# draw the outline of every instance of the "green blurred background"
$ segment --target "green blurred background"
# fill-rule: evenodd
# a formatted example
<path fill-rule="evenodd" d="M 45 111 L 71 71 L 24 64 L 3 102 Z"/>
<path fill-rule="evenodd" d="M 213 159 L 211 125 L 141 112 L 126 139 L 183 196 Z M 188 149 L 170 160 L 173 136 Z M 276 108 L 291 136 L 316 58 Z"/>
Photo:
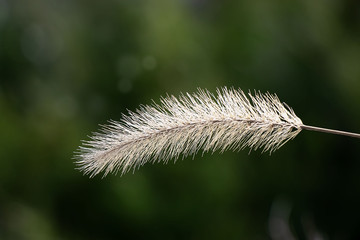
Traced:
<path fill-rule="evenodd" d="M 118 120 L 127 109 L 134 110 L 141 104 L 148 104 L 167 93 L 177 95 L 181 92 L 194 92 L 198 86 L 215 92 L 216 87 L 231 86 L 277 93 L 281 100 L 289 104 L 306 124 L 351 131 L 360 132 L 360 2 L 356 0 L 299 0 L 295 1 L 235 0 L 218 1 L 214 0 L 111 0 L 107 1 L 63 0 L 0 0 L 0 239 L 238 239 L 360 239 L 360 140 L 311 132 L 304 132 L 272 155 L 246 151 L 208 154 L 180 160 L 175 164 L 148 164 L 137 171 L 123 176 L 110 175 L 102 180 L 100 176 L 90 179 L 74 168 L 73 153 L 85 138 L 110 119 Z"/>

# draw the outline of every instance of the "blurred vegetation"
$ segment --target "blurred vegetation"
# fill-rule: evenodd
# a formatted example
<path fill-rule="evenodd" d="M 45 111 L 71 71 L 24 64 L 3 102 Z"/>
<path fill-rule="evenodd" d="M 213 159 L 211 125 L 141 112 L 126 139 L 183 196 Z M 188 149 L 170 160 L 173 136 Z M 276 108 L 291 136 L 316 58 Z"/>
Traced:
<path fill-rule="evenodd" d="M 198 86 L 214 91 L 216 87 L 230 86 L 274 92 L 290 105 L 306 124 L 360 132 L 360 2 L 355 0 L 329 1 L 323 0 L 267 1 L 163 0 L 147 1 L 139 0 L 77 1 L 43 0 L 23 1 L 0 0 L 0 239 L 286 239 L 359 239 L 360 189 L 360 142 L 355 139 L 305 131 L 271 156 L 253 151 L 249 156 L 247 151 L 206 154 L 167 165 L 149 164 L 132 174 L 90 179 L 75 169 L 73 153 L 84 139 L 109 119 L 118 120 L 127 109 L 134 110 L 141 104 L 147 104 L 161 95 L 195 91 Z"/>

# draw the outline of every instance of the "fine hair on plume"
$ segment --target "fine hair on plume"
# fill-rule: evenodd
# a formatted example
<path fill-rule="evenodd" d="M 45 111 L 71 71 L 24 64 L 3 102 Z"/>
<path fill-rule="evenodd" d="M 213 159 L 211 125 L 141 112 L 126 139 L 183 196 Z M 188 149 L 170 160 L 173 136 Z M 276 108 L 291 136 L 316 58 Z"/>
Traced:
<path fill-rule="evenodd" d="M 198 89 L 196 93 L 191 94 L 187 93 L 181 94 L 178 98 L 169 95 L 160 99 L 160 104 L 143 105 L 135 112 L 129 111 L 127 115 L 123 115 L 121 121 L 111 121 L 98 132 L 93 134 L 88 141 L 84 141 L 75 154 L 76 163 L 79 169 L 92 177 L 102 172 L 105 176 L 111 172 L 124 174 L 130 170 L 138 168 L 148 162 L 167 162 L 172 159 L 176 161 L 180 156 L 186 157 L 195 154 L 199 151 L 210 152 L 230 150 L 238 151 L 247 148 L 253 150 L 262 149 L 263 152 L 273 152 L 295 137 L 303 130 L 309 130 L 360 138 L 360 134 L 322 128 L 304 125 L 301 120 L 288 105 L 280 101 L 276 94 L 256 92 L 246 94 L 240 89 L 228 88 L 224 87 L 216 90 L 216 95 L 205 89 Z"/>

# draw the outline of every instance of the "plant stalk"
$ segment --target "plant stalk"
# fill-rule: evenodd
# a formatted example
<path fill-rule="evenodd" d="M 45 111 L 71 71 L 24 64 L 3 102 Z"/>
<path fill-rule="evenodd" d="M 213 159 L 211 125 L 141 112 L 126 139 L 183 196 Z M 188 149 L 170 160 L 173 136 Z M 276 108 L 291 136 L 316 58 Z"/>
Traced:
<path fill-rule="evenodd" d="M 342 131 L 330 129 L 323 128 L 311 126 L 306 125 L 302 125 L 301 128 L 302 129 L 312 131 L 327 133 L 346 136 L 350 137 L 359 138 L 360 138 L 360 134 L 349 132 Z"/>

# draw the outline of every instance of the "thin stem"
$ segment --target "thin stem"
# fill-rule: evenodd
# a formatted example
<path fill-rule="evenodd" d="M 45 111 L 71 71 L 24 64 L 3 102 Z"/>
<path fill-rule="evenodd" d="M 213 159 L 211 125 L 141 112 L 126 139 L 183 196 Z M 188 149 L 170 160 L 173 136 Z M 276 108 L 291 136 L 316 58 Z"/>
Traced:
<path fill-rule="evenodd" d="M 351 137 L 360 138 L 360 134 L 348 132 L 336 130 L 323 128 L 311 126 L 303 125 L 302 124 L 301 129 L 313 131 L 322 132 L 327 133 L 340 135 L 347 136 Z"/>

